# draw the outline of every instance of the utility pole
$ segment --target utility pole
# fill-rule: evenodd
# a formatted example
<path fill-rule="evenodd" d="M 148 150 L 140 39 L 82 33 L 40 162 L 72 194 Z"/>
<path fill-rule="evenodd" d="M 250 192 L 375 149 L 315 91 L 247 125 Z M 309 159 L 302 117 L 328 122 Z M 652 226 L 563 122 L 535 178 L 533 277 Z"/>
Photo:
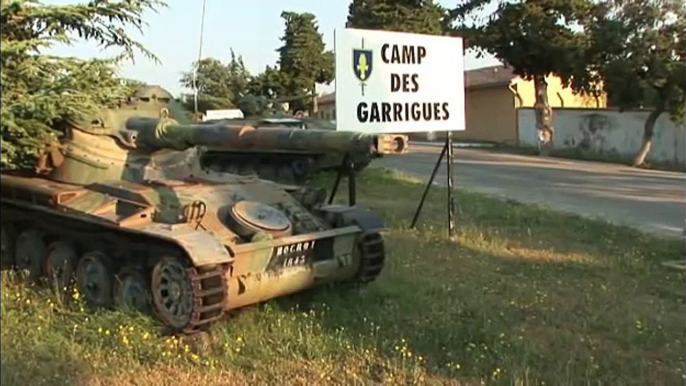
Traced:
<path fill-rule="evenodd" d="M 206 10 L 206 0 L 203 0 L 202 7 L 200 34 L 199 46 L 198 57 L 196 65 L 193 71 L 192 78 L 193 89 L 194 99 L 194 112 L 197 118 L 199 112 L 198 109 L 198 100 L 197 77 L 197 72 L 199 67 L 199 63 L 202 57 L 202 52 L 204 32 L 204 26 Z"/>

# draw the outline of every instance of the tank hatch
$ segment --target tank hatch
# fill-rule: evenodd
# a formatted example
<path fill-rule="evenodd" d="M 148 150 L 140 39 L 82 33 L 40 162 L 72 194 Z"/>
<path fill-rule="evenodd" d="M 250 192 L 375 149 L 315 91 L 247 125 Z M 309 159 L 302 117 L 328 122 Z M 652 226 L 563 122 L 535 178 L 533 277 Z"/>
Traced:
<path fill-rule="evenodd" d="M 276 236 L 282 236 L 289 235 L 292 229 L 292 225 L 289 219 L 283 212 L 264 203 L 244 200 L 232 205 L 225 218 L 230 224 L 234 231 L 243 237 L 249 238 L 255 234 L 265 232 L 270 233 Z"/>

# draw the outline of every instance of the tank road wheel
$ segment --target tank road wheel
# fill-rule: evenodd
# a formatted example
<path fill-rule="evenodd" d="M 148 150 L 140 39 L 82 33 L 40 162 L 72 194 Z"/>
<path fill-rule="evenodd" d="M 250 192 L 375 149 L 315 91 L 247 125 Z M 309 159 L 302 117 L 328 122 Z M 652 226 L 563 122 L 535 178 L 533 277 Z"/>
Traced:
<path fill-rule="evenodd" d="M 112 280 L 111 271 L 105 255 L 99 251 L 92 251 L 84 254 L 78 262 L 76 270 L 76 282 L 79 289 L 82 293 L 87 304 L 93 307 L 107 307 L 111 304 L 112 298 Z"/>
<path fill-rule="evenodd" d="M 157 312 L 164 323 L 175 329 L 182 329 L 189 325 L 192 319 L 193 307 L 193 291 L 191 279 L 187 274 L 185 266 L 177 259 L 170 257 L 163 257 L 155 266 L 152 273 L 151 289 L 154 305 Z"/>
<path fill-rule="evenodd" d="M 130 266 L 122 269 L 117 275 L 114 286 L 114 302 L 117 307 L 128 308 L 133 309 L 144 314 L 149 314 L 152 310 L 148 282 L 141 268 Z"/>
<path fill-rule="evenodd" d="M 295 177 L 301 180 L 305 179 L 309 173 L 311 166 L 311 160 L 307 159 L 296 159 L 291 162 L 291 169 Z"/>
<path fill-rule="evenodd" d="M 22 232 L 17 239 L 15 250 L 15 259 L 18 269 L 28 271 L 28 276 L 29 280 L 36 282 L 40 279 L 43 273 L 43 265 L 46 249 L 43 234 L 36 229 L 29 229 Z"/>
<path fill-rule="evenodd" d="M 14 248 L 16 240 L 16 232 L 12 223 L 3 223 L 0 225 L 1 247 L 1 254 L 0 267 L 3 269 L 12 267 L 15 263 L 15 250 Z"/>
<path fill-rule="evenodd" d="M 52 243 L 48 246 L 44 264 L 44 270 L 49 283 L 53 289 L 57 288 L 57 291 L 64 290 L 68 287 L 75 273 L 78 256 L 74 247 L 69 243 L 65 241 L 57 241 Z"/>
<path fill-rule="evenodd" d="M 161 321 L 175 331 L 193 332 L 201 328 L 209 326 L 211 322 L 219 319 L 223 316 L 227 290 L 225 278 L 225 272 L 221 266 L 197 268 L 186 267 L 180 259 L 167 256 L 160 259 L 155 265 L 152 272 L 151 287 L 153 306 Z"/>
<path fill-rule="evenodd" d="M 385 249 L 383 239 L 379 233 L 373 232 L 362 234 L 357 246 L 357 252 L 360 257 L 360 267 L 354 281 L 356 284 L 363 285 L 375 280 L 382 270 L 385 262 Z"/>

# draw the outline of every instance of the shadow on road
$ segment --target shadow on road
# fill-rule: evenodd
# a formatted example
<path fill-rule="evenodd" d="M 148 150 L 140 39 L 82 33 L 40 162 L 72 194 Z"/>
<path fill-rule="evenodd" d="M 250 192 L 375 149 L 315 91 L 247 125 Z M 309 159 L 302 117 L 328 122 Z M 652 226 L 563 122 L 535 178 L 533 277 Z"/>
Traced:
<path fill-rule="evenodd" d="M 454 177 L 456 189 L 472 190 L 522 202 L 539 204 L 552 209 L 570 212 L 594 218 L 600 218 L 613 223 L 630 225 L 653 233 L 680 237 L 684 224 L 683 219 L 686 212 L 686 177 L 683 173 L 637 170 L 621 166 L 566 160 L 555 160 L 521 156 L 505 155 L 473 150 L 457 150 Z M 437 159 L 440 148 L 413 149 L 419 153 L 393 157 L 386 157 L 376 162 L 372 166 L 390 168 L 420 179 L 427 180 Z M 445 185 L 445 164 L 439 170 L 435 183 Z"/>

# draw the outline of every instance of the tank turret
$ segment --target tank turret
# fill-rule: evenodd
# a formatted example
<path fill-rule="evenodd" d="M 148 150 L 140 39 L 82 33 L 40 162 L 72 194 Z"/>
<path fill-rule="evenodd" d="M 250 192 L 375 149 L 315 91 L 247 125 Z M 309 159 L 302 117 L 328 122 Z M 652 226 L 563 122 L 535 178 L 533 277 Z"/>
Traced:
<path fill-rule="evenodd" d="M 208 159 L 217 153 L 250 158 L 255 152 L 272 154 L 275 158 L 281 156 L 281 170 L 276 170 L 276 177 L 284 177 L 284 173 L 293 173 L 293 162 L 285 163 L 287 156 L 280 152 L 296 155 L 329 157 L 333 154 L 341 154 L 339 163 L 330 167 L 340 166 L 344 155 L 348 154 L 353 162 L 359 158 L 389 154 L 403 154 L 407 148 L 407 136 L 391 134 L 375 135 L 352 132 L 342 132 L 323 130 L 304 130 L 273 127 L 257 129 L 251 126 L 233 124 L 223 121 L 212 124 L 181 124 L 176 120 L 169 117 L 169 111 L 163 107 L 157 117 L 151 117 L 153 111 L 126 106 L 115 110 L 105 110 L 97 119 L 70 122 L 65 130 L 66 134 L 60 145 L 47 152 L 40 163 L 42 169 L 55 180 L 81 184 L 107 179 L 119 179 L 138 181 L 148 178 L 175 178 L 186 175 L 199 175 L 207 167 Z M 269 177 L 259 173 L 265 166 L 259 163 L 264 160 L 255 157 L 242 172 L 252 173 L 257 171 L 261 178 Z M 311 175 L 312 164 L 294 165 L 301 174 Z M 289 182 L 295 182 L 297 176 L 291 175 Z M 277 178 L 281 183 L 287 178 Z"/>
<path fill-rule="evenodd" d="M 134 92 L 127 102 L 119 110 L 118 115 L 133 114 L 139 117 L 158 118 L 160 110 L 167 108 L 169 117 L 183 124 L 198 124 L 211 126 L 221 124 L 233 126 L 250 126 L 261 131 L 267 129 L 288 131 L 288 134 L 278 135 L 275 131 L 261 135 L 252 134 L 245 137 L 239 142 L 217 146 L 215 142 L 199 148 L 200 167 L 213 171 L 240 174 L 257 174 L 259 177 L 287 184 L 302 184 L 320 172 L 338 169 L 345 161 L 349 161 L 358 172 L 363 169 L 375 159 L 386 155 L 401 154 L 407 151 L 408 137 L 404 135 L 373 135 L 351 132 L 338 132 L 330 122 L 311 118 L 282 117 L 218 120 L 198 122 L 190 116 L 168 91 L 158 86 L 144 86 Z M 305 132 L 293 133 L 297 128 Z"/>

